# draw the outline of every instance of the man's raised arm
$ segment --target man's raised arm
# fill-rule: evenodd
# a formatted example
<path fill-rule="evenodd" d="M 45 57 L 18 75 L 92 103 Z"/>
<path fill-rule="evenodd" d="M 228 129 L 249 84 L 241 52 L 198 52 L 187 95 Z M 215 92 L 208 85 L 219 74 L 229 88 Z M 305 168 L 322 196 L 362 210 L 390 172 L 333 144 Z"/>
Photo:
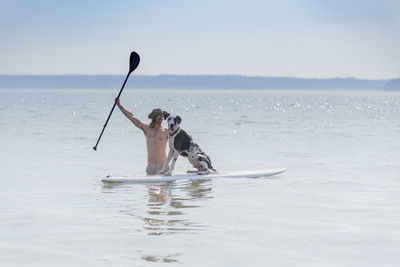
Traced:
<path fill-rule="evenodd" d="M 143 131 L 144 131 L 144 126 L 146 125 L 137 118 L 129 111 L 124 108 L 120 103 L 120 101 L 118 97 L 117 99 L 116 97 L 115 102 L 124 115 L 130 120 L 132 121 L 132 122 L 135 126 Z"/>

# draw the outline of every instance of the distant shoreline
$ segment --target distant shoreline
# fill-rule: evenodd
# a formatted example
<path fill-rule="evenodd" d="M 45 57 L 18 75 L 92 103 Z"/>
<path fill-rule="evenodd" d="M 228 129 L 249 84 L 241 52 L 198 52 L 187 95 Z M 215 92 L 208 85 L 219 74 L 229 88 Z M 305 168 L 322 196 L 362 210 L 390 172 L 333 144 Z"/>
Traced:
<path fill-rule="evenodd" d="M 329 78 L 325 79 L 307 78 L 279 77 L 248 76 L 236 75 L 137 75 L 133 74 L 127 83 L 125 88 L 138 89 L 186 89 L 199 90 L 204 89 L 217 90 L 245 89 L 252 90 L 277 90 L 281 89 L 298 90 L 341 90 L 400 90 L 400 78 L 396 79 L 383 79 L 375 80 L 351 78 Z M 120 88 L 126 75 L 0 75 L 0 89 L 111 89 Z"/>

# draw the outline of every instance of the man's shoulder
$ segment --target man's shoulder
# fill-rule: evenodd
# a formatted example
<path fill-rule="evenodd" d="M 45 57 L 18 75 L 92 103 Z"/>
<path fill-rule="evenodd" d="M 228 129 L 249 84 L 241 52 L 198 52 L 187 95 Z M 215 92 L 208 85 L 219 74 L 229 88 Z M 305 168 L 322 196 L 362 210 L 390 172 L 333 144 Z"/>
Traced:
<path fill-rule="evenodd" d="M 160 127 L 150 127 L 150 125 L 146 124 L 146 126 L 145 126 L 147 131 L 152 131 L 150 132 L 156 133 L 158 132 L 168 134 L 169 131 L 168 128 Z"/>
<path fill-rule="evenodd" d="M 167 131 L 168 132 L 169 131 L 168 128 L 166 128 L 162 126 L 157 126 L 153 128 L 152 129 L 159 131 L 163 131 L 161 132 Z"/>
<path fill-rule="evenodd" d="M 151 129 L 150 125 L 146 123 L 142 123 L 142 129 L 145 133 L 149 131 Z"/>
<path fill-rule="evenodd" d="M 169 131 L 168 128 L 162 127 L 161 126 L 160 130 L 164 135 L 168 135 Z"/>

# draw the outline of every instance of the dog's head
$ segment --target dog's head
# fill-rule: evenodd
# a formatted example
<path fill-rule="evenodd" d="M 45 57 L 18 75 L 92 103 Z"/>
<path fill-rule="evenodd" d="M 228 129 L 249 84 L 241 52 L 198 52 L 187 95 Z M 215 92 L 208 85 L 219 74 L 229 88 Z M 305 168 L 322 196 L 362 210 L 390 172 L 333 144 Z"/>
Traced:
<path fill-rule="evenodd" d="M 168 113 L 164 115 L 164 120 L 167 120 L 167 124 L 170 131 L 175 131 L 179 126 L 182 120 L 180 116 L 173 114 L 168 114 Z"/>

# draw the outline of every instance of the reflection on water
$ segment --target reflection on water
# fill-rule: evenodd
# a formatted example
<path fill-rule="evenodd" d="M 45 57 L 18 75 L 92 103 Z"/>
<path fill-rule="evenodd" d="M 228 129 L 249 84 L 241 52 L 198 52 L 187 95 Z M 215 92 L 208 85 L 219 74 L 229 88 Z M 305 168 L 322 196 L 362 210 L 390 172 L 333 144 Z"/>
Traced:
<path fill-rule="evenodd" d="M 138 184 L 106 183 L 102 185 L 102 192 L 106 194 L 108 200 L 106 203 L 112 206 L 111 208 L 136 220 L 129 219 L 128 225 L 123 220 L 124 229 L 117 229 L 125 233 L 133 230 L 136 234 L 141 232 L 148 236 L 153 236 L 167 237 L 174 234 L 195 234 L 207 228 L 207 226 L 201 222 L 194 221 L 193 217 L 190 213 L 191 210 L 203 207 L 206 201 L 213 198 L 212 191 L 212 182 L 208 180 L 198 181 L 193 181 L 189 180 L 188 181 L 161 183 L 163 184 L 150 184 L 146 185 Z M 177 263 L 181 263 L 177 258 L 181 255 L 181 251 L 163 254 L 152 251 L 142 251 L 137 251 L 141 259 L 150 262 Z"/>
<path fill-rule="evenodd" d="M 137 184 L 109 183 L 102 184 L 102 192 L 113 195 L 109 200 L 117 205 L 116 209 L 123 213 L 139 219 L 143 221 L 143 229 L 150 235 L 154 235 L 175 234 L 184 232 L 187 233 L 195 233 L 198 229 L 202 229 L 206 226 L 197 222 L 191 221 L 187 215 L 187 210 L 194 208 L 201 208 L 204 200 L 211 199 L 212 195 L 211 181 L 208 180 L 196 181 L 189 180 L 180 182 L 171 182 L 159 184 L 149 184 L 144 186 Z M 146 203 L 143 203 L 139 193 L 142 193 L 143 187 L 147 192 L 148 199 Z"/>
<path fill-rule="evenodd" d="M 157 262 L 174 263 L 181 263 L 177 260 L 173 258 L 179 256 L 179 254 L 175 254 L 177 255 L 168 255 L 164 257 L 156 256 L 153 255 L 143 256 L 142 259 L 149 262 Z"/>
<path fill-rule="evenodd" d="M 149 199 L 147 205 L 147 216 L 143 217 L 144 224 L 144 228 L 148 233 L 150 235 L 174 234 L 182 232 L 186 232 L 194 233 L 198 229 L 204 228 L 205 226 L 199 223 L 188 220 L 184 209 L 193 208 L 197 208 L 201 207 L 201 203 L 197 200 L 212 198 L 211 194 L 211 181 L 189 181 L 180 185 L 172 184 L 165 184 L 149 185 L 148 188 Z"/>

